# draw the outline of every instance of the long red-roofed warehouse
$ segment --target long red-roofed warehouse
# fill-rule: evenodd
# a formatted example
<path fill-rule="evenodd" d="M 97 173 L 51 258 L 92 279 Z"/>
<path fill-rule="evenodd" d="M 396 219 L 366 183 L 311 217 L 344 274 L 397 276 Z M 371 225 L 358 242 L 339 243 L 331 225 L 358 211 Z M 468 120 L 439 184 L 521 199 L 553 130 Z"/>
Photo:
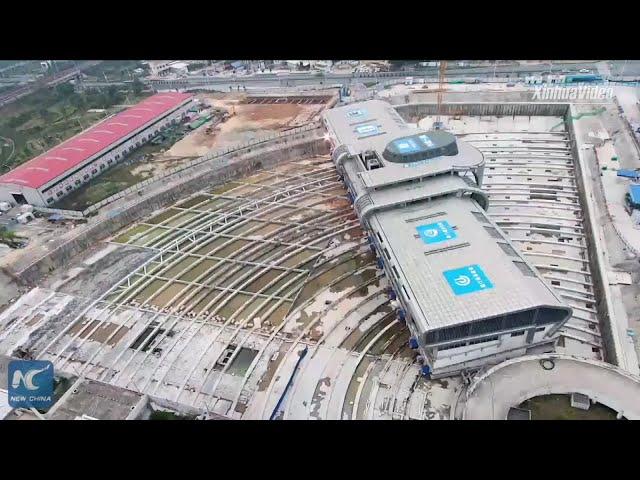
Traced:
<path fill-rule="evenodd" d="M 163 128 L 178 121 L 185 116 L 193 101 L 192 94 L 173 92 L 163 92 L 155 94 L 136 105 L 105 119 L 88 129 L 10 171 L 0 177 L 0 201 L 6 201 L 12 204 L 29 204 L 42 207 L 49 206 L 124 158 L 130 152 L 155 136 Z"/>

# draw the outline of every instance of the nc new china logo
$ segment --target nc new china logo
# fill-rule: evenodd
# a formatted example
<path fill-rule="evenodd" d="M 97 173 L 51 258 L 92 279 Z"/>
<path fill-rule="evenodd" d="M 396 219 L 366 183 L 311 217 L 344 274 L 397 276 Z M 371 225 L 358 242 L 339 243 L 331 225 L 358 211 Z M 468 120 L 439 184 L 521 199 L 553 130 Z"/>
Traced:
<path fill-rule="evenodd" d="M 53 403 L 54 378 L 53 365 L 50 361 L 38 361 L 14 360 L 9 363 L 8 370 L 8 395 L 9 405 L 13 408 L 25 408 L 48 409 Z"/>

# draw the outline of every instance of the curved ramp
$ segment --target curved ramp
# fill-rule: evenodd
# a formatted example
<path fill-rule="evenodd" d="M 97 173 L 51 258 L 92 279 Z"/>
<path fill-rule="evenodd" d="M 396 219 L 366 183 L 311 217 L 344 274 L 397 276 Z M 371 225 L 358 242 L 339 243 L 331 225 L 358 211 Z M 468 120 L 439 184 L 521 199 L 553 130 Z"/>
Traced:
<path fill-rule="evenodd" d="M 547 354 L 523 357 L 507 361 L 493 367 L 473 380 L 466 392 L 461 395 L 460 403 L 456 409 L 456 418 L 482 420 L 494 419 L 505 420 L 510 408 L 530 398 L 540 395 L 582 393 L 594 400 L 611 408 L 631 420 L 640 419 L 640 378 L 632 375 L 610 364 L 560 354 Z"/>

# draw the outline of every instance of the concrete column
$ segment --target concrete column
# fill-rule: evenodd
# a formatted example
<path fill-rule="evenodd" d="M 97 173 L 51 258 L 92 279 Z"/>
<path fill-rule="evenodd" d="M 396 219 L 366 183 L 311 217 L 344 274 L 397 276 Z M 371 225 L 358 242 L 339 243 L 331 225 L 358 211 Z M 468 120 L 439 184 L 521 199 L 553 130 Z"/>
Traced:
<path fill-rule="evenodd" d="M 139 399 L 138 403 L 134 406 L 132 410 L 129 414 L 124 420 L 135 420 L 139 418 L 149 403 L 149 396 L 146 394 Z"/>

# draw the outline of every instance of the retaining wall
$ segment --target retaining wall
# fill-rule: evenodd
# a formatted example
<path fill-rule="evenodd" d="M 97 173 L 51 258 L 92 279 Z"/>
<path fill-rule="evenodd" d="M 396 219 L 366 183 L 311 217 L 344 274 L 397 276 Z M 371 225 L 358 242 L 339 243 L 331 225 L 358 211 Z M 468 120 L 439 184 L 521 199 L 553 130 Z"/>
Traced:
<path fill-rule="evenodd" d="M 572 154 L 576 171 L 576 183 L 580 200 L 583 207 L 584 215 L 583 227 L 588 250 L 589 262 L 591 266 L 591 279 L 593 284 L 596 310 L 601 321 L 601 333 L 605 347 L 605 354 L 604 359 L 608 362 L 621 367 L 620 361 L 624 354 L 614 325 L 616 320 L 613 316 L 613 308 L 611 304 L 611 295 L 603 255 L 604 247 L 595 231 L 599 227 L 596 215 L 597 206 L 590 202 L 587 195 L 585 182 L 589 181 L 583 168 L 583 159 L 578 147 L 573 124 L 573 109 L 568 107 L 564 120 L 569 137 Z M 609 211 L 604 204 L 604 210 Z"/>
<path fill-rule="evenodd" d="M 476 103 L 459 102 L 461 103 L 450 102 L 442 105 L 441 115 L 489 116 L 553 116 L 564 117 L 569 109 L 569 105 L 565 103 L 487 103 L 480 102 Z M 399 114 L 407 121 L 413 121 L 417 118 L 433 115 L 437 115 L 437 103 L 409 103 L 395 106 Z"/>

